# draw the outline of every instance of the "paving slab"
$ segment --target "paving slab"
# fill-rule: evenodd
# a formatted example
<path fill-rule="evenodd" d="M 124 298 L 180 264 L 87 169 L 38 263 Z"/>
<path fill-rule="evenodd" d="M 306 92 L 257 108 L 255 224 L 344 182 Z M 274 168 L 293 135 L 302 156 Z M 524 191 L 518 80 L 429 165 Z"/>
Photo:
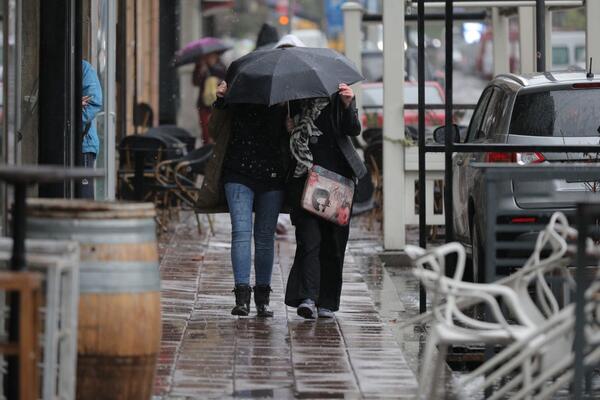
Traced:
<path fill-rule="evenodd" d="M 406 399 L 414 397 L 417 385 L 414 373 L 407 363 L 400 343 L 388 321 L 380 315 L 381 305 L 396 310 L 402 309 L 401 303 L 387 304 L 385 300 L 389 285 L 378 285 L 373 283 L 390 280 L 376 255 L 381 251 L 380 232 L 366 230 L 366 224 L 357 219 L 353 223 L 346 259 L 341 305 L 335 319 L 304 320 L 283 303 L 285 286 L 295 250 L 292 226 L 288 227 L 288 234 L 277 238 L 276 259 L 273 274 L 271 304 L 276 316 L 269 319 L 257 318 L 254 309 L 249 317 L 236 317 L 229 314 L 233 304 L 233 277 L 230 261 L 230 236 L 229 215 L 216 215 L 214 227 L 215 235 L 199 234 L 193 217 L 184 217 L 171 232 L 162 236 L 160 245 L 162 288 L 163 334 L 155 384 L 155 399 L 263 399 L 370 399 L 375 398 Z"/>

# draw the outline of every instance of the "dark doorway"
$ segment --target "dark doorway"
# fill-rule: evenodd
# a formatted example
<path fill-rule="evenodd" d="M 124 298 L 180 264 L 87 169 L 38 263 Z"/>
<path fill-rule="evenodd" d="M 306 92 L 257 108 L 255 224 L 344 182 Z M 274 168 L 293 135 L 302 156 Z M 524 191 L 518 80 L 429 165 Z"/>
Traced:
<path fill-rule="evenodd" d="M 39 87 L 39 151 L 38 160 L 40 164 L 54 164 L 68 167 L 79 164 L 81 121 L 81 93 L 82 89 L 81 60 L 82 53 L 81 32 L 82 12 L 80 0 L 57 0 L 51 2 L 40 0 L 40 52 Z M 71 198 L 74 194 L 72 184 L 64 183 L 39 185 L 39 197 Z"/>

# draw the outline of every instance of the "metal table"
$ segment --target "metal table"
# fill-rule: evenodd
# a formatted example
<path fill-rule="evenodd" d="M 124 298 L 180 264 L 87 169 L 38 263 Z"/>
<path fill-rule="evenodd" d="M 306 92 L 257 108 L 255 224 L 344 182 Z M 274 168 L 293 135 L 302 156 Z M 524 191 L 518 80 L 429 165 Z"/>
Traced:
<path fill-rule="evenodd" d="M 0 180 L 14 186 L 14 201 L 12 213 L 12 228 L 13 246 L 10 265 L 12 271 L 23 271 L 26 267 L 25 259 L 26 193 L 27 187 L 33 184 L 59 182 L 67 180 L 102 177 L 104 174 L 104 170 L 78 167 L 74 168 L 66 168 L 54 165 L 1 165 L 0 170 Z M 8 357 L 8 369 L 6 379 L 7 386 L 5 394 L 6 398 L 18 398 L 18 367 L 14 359 Z M 12 297 L 10 309 L 9 342 L 18 341 L 19 334 L 18 327 L 18 299 Z"/>

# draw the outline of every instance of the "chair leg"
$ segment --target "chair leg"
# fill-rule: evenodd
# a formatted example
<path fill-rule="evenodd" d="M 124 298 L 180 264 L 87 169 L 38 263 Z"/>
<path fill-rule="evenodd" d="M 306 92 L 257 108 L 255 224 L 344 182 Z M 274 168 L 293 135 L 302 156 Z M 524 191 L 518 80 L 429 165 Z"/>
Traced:
<path fill-rule="evenodd" d="M 212 236 L 215 236 L 213 221 L 211 214 L 207 214 L 207 216 L 209 224 L 210 231 Z"/>
<path fill-rule="evenodd" d="M 437 337 L 432 329 L 430 335 L 427 339 L 425 350 L 422 356 L 422 362 L 419 382 L 417 395 L 417 399 L 421 400 L 431 398 L 427 395 L 427 391 L 431 386 L 434 382 L 431 378 L 431 368 L 433 363 L 433 359 L 436 348 L 437 342 Z"/>
<path fill-rule="evenodd" d="M 202 235 L 202 227 L 199 214 L 198 213 L 194 213 L 196 219 L 198 232 L 199 235 Z"/>
<path fill-rule="evenodd" d="M 440 343 L 438 346 L 438 356 L 435 362 L 434 369 L 432 377 L 431 386 L 431 393 L 429 398 L 433 399 L 437 399 L 437 391 L 439 386 L 442 381 L 441 379 L 442 375 L 443 367 L 445 363 L 447 352 L 447 343 Z"/>

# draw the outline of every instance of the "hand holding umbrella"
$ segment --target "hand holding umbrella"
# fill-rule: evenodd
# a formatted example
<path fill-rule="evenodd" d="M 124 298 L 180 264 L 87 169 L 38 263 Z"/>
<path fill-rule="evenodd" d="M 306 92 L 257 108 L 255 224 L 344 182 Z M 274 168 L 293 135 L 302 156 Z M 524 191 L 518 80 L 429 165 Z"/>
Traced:
<path fill-rule="evenodd" d="M 226 81 L 222 81 L 218 86 L 216 91 L 216 95 L 218 98 L 222 98 L 226 95 L 227 91 L 227 83 Z"/>
<path fill-rule="evenodd" d="M 354 96 L 354 95 L 353 91 L 351 87 L 344 83 L 339 84 L 339 90 L 340 98 L 345 108 L 348 108 L 350 105 Z"/>

